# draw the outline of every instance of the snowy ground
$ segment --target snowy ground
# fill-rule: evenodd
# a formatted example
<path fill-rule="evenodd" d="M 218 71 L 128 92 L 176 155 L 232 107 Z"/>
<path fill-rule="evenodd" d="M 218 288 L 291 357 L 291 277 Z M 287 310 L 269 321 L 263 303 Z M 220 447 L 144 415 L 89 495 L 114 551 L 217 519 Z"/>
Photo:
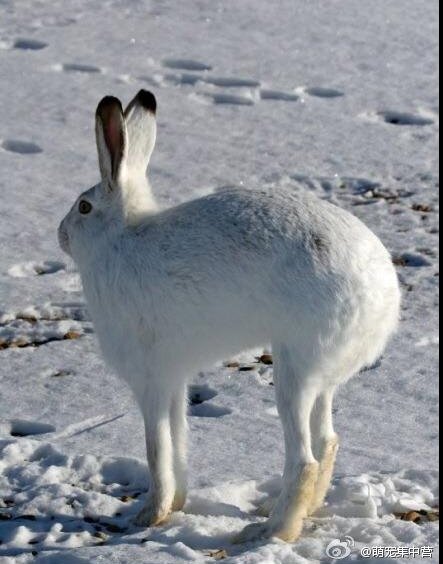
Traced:
<path fill-rule="evenodd" d="M 210 0 L 105 2 L 0 0 L 0 104 L 3 109 L 0 127 L 0 470 L 0 562 L 49 564 L 213 562 L 210 551 L 226 549 L 228 563 L 283 563 L 332 562 L 324 551 L 332 540 L 352 536 L 357 546 L 344 561 L 364 561 L 357 555 L 361 546 L 437 546 L 438 524 L 400 521 L 393 513 L 437 507 L 438 375 L 438 192 L 437 1 L 356 0 L 338 1 L 300 0 L 223 2 Z M 129 520 L 143 502 L 147 486 L 142 423 L 128 390 L 105 367 L 99 355 L 75 268 L 57 248 L 55 229 L 76 195 L 96 181 L 97 171 L 92 122 L 94 108 L 102 95 L 114 93 L 127 102 L 140 87 L 153 89 L 159 101 L 159 138 L 149 175 L 160 203 L 168 205 L 229 185 L 285 185 L 290 189 L 307 188 L 353 211 L 378 233 L 393 253 L 404 292 L 402 327 L 378 367 L 357 377 L 340 392 L 336 404 L 336 424 L 342 440 L 335 481 L 326 510 L 307 523 L 302 539 L 291 546 L 275 542 L 239 547 L 230 544 L 230 536 L 255 518 L 252 511 L 265 494 L 277 490 L 283 447 L 272 389 L 272 368 L 256 364 L 247 372 L 220 366 L 195 377 L 191 396 L 205 401 L 191 405 L 190 497 L 183 513 L 176 514 L 167 526 L 152 530 L 133 529 Z M 254 363 L 254 351 L 242 356 L 242 366 Z"/>

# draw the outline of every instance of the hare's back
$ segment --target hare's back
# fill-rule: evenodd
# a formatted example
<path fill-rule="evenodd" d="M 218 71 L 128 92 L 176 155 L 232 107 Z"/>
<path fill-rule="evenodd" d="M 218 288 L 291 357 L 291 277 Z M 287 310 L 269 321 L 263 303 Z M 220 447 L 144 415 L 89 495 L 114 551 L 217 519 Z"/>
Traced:
<path fill-rule="evenodd" d="M 296 255 L 307 260 L 333 257 L 336 261 L 341 256 L 360 255 L 363 244 L 366 256 L 369 249 L 388 255 L 379 241 L 367 227 L 355 217 L 344 210 L 318 198 L 313 194 L 303 191 L 293 191 L 280 188 L 267 190 L 252 190 L 231 188 L 223 190 L 164 211 L 139 227 L 139 232 L 146 237 L 150 245 L 158 243 L 164 249 L 185 256 L 202 254 L 216 257 L 220 260 L 233 254 L 237 257 L 242 256 L 268 255 L 275 259 Z"/>

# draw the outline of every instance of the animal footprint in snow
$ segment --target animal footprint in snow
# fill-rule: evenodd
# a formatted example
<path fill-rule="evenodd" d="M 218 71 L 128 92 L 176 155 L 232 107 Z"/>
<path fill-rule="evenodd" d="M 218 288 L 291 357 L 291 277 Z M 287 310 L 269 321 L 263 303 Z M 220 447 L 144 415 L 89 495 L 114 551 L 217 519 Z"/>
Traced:
<path fill-rule="evenodd" d="M 232 410 L 218 406 L 209 402 L 209 400 L 217 396 L 217 392 L 206 385 L 191 385 L 189 389 L 188 397 L 190 402 L 189 412 L 190 416 L 214 418 L 221 417 L 230 414 Z"/>
<path fill-rule="evenodd" d="M 37 51 L 45 48 L 49 45 L 42 41 L 34 39 L 26 38 L 18 38 L 12 41 L 0 41 L 0 49 L 7 50 L 13 49 L 29 51 Z"/>
<path fill-rule="evenodd" d="M 370 122 L 376 123 L 379 122 L 389 125 L 408 127 L 415 127 L 432 125 L 435 121 L 429 116 L 399 111 L 383 110 L 385 111 L 371 112 L 366 112 L 360 115 L 362 118 Z"/>
<path fill-rule="evenodd" d="M 31 39 L 23 38 L 19 38 L 14 41 L 13 46 L 14 49 L 27 50 L 35 51 L 44 49 L 49 45 L 42 41 Z"/>
<path fill-rule="evenodd" d="M 98 67 L 93 65 L 81 64 L 71 63 L 73 64 L 64 64 L 63 66 L 63 70 L 68 72 L 91 73 L 101 73 L 102 71 L 103 70 Z"/>
<path fill-rule="evenodd" d="M 396 111 L 383 111 L 378 113 L 378 115 L 385 123 L 393 125 L 404 126 L 422 126 L 431 125 L 434 123 L 432 119 L 422 116 L 409 113 L 405 113 Z"/>
<path fill-rule="evenodd" d="M 206 385 L 191 385 L 188 389 L 188 395 L 189 401 L 191 405 L 198 405 L 213 398 L 217 396 L 217 392 L 213 389 Z"/>
<path fill-rule="evenodd" d="M 38 145 L 32 142 L 23 140 L 13 139 L 6 139 L 0 142 L 0 146 L 2 149 L 8 152 L 20 154 L 37 154 L 43 152 L 43 149 Z"/>
<path fill-rule="evenodd" d="M 231 105 L 246 106 L 250 106 L 254 105 L 254 100 L 251 96 L 245 95 L 237 95 L 226 93 L 217 93 L 207 95 L 212 99 L 214 104 L 219 105 Z"/>
<path fill-rule="evenodd" d="M 200 82 L 211 86 L 223 88 L 230 88 L 241 89 L 250 88 L 254 89 L 260 87 L 260 82 L 254 79 L 239 78 L 231 77 L 216 77 L 194 73 L 182 73 L 180 74 L 169 74 L 164 77 L 167 81 L 171 82 L 177 85 L 192 86 Z"/>
<path fill-rule="evenodd" d="M 227 88 L 256 88 L 260 86 L 260 82 L 256 80 L 252 79 L 248 79 L 229 77 L 217 77 L 207 76 L 203 78 L 204 82 L 215 86 Z"/>
<path fill-rule="evenodd" d="M 102 73 L 103 69 L 94 65 L 85 64 L 77 63 L 66 63 L 64 64 L 57 64 L 52 66 L 53 70 L 58 71 L 62 71 L 72 73 L 97 74 Z"/>
<path fill-rule="evenodd" d="M 300 99 L 298 95 L 294 93 L 275 90 L 269 89 L 260 89 L 260 98 L 263 100 L 277 101 L 292 102 L 298 101 Z"/>
<path fill-rule="evenodd" d="M 182 73 L 180 74 L 168 74 L 163 77 L 167 81 L 175 85 L 192 86 L 196 85 L 199 81 L 203 81 L 202 75 L 193 73 Z"/>
<path fill-rule="evenodd" d="M 33 435 L 37 435 L 49 433 L 53 432 L 57 429 L 52 425 L 45 423 L 17 419 L 11 421 L 10 435 L 16 437 L 23 437 Z"/>
<path fill-rule="evenodd" d="M 205 63 L 190 59 L 167 59 L 163 61 L 163 66 L 167 68 L 174 69 L 192 71 L 207 71 L 212 70 L 211 66 Z"/>
<path fill-rule="evenodd" d="M 343 92 L 336 89 L 323 87 L 309 87 L 304 90 L 307 94 L 314 97 L 323 98 L 336 98 L 345 96 Z"/>

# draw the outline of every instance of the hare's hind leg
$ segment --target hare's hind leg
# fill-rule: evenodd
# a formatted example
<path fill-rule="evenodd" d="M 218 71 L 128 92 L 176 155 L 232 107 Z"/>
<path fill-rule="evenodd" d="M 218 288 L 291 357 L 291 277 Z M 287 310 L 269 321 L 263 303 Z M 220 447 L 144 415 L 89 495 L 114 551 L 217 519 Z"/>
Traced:
<path fill-rule="evenodd" d="M 335 389 L 332 388 L 319 394 L 311 415 L 311 425 L 312 447 L 313 453 L 317 461 L 319 461 L 319 474 L 315 489 L 312 505 L 309 511 L 309 516 L 322 507 L 331 483 L 336 458 L 339 446 L 339 442 L 338 435 L 334 432 L 333 421 L 332 406 Z M 256 515 L 269 517 L 275 504 L 275 498 L 268 498 L 256 511 Z"/>
<path fill-rule="evenodd" d="M 330 486 L 331 481 L 339 444 L 338 436 L 334 431 L 333 424 L 332 405 L 335 389 L 329 389 L 318 396 L 311 418 L 311 424 L 313 445 L 314 453 L 320 464 L 319 471 L 319 475 L 311 508 L 309 513 L 311 514 L 321 508 L 323 504 Z"/>
<path fill-rule="evenodd" d="M 246 527 L 235 540 L 239 542 L 253 541 L 263 537 L 277 537 L 286 541 L 294 541 L 301 535 L 304 518 L 308 516 L 314 498 L 315 488 L 318 478 L 318 464 L 314 457 L 311 446 L 310 416 L 316 399 L 317 393 L 309 374 L 299 374 L 290 350 L 285 347 L 274 348 L 274 379 L 278 409 L 283 425 L 286 455 L 282 490 L 266 523 L 253 524 Z"/>
<path fill-rule="evenodd" d="M 187 389 L 185 382 L 174 394 L 171 404 L 170 415 L 171 432 L 173 445 L 173 462 L 175 481 L 175 494 L 172 507 L 172 511 L 180 511 L 185 504 L 187 492 L 187 411 L 188 404 Z"/>
<path fill-rule="evenodd" d="M 145 506 L 136 518 L 135 523 L 139 526 L 152 526 L 159 525 L 167 520 L 172 508 L 175 492 L 175 480 L 173 468 L 173 449 L 170 422 L 170 409 L 171 401 L 170 394 L 160 386 L 150 383 L 149 388 L 140 400 L 145 426 L 147 456 L 150 473 L 150 484 L 147 501 Z"/>

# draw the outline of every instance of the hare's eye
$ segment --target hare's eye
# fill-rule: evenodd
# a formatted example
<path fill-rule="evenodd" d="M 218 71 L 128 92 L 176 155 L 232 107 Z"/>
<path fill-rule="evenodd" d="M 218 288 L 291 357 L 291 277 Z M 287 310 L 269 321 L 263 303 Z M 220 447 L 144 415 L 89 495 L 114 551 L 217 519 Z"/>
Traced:
<path fill-rule="evenodd" d="M 78 208 L 80 213 L 82 214 L 86 214 L 90 213 L 92 209 L 92 206 L 88 201 L 84 200 L 80 200 Z"/>

